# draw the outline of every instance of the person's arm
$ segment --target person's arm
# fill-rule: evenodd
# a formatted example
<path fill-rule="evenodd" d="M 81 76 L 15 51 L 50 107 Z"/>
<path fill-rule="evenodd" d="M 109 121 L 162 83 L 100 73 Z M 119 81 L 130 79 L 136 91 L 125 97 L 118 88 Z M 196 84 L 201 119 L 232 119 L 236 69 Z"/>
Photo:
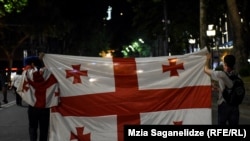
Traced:
<path fill-rule="evenodd" d="M 211 54 L 209 53 L 205 56 L 207 56 L 206 61 L 204 67 L 204 72 L 210 76 L 211 76 L 212 71 L 209 67 L 209 63 L 211 58 Z"/>

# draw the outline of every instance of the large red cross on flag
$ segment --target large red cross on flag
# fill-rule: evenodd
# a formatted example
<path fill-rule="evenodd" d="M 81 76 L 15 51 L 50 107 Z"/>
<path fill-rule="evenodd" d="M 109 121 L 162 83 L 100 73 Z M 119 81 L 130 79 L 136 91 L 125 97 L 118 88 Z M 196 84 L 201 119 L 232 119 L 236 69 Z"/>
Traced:
<path fill-rule="evenodd" d="M 17 91 L 25 102 L 30 105 L 39 108 L 49 108 L 58 105 L 59 98 L 59 94 L 60 92 L 58 88 L 58 84 L 57 80 L 53 74 L 45 68 L 41 68 L 39 71 L 36 67 L 33 68 L 29 66 L 26 66 L 26 68 L 23 72 L 22 77 L 22 81 L 21 81 L 19 86 L 17 89 Z"/>
<path fill-rule="evenodd" d="M 123 141 L 123 126 L 128 124 L 132 125 L 149 124 L 159 125 L 178 124 L 211 124 L 211 86 L 210 78 L 204 73 L 203 68 L 206 58 L 205 54 L 206 50 L 195 53 L 183 55 L 141 58 L 109 58 L 87 57 L 49 54 L 45 54 L 44 59 L 44 63 L 52 72 L 58 80 L 60 91 L 60 105 L 52 108 L 50 130 L 50 141 Z"/>

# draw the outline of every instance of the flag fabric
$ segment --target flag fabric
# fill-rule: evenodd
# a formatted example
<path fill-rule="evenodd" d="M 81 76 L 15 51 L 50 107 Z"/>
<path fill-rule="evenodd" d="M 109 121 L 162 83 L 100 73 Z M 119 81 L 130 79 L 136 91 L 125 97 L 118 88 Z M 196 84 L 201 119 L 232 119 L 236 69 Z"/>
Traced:
<path fill-rule="evenodd" d="M 57 106 L 59 102 L 59 93 L 60 93 L 57 80 L 56 79 L 52 73 L 45 68 L 37 69 L 36 67 L 32 67 L 28 65 L 28 66 L 25 67 L 25 69 L 22 74 L 22 80 L 19 85 L 17 89 L 18 94 L 20 95 L 25 102 L 31 106 L 39 108 L 49 108 L 55 106 Z"/>
<path fill-rule="evenodd" d="M 207 50 L 204 49 L 198 52 L 182 55 L 139 58 L 105 58 L 47 54 L 43 58 L 45 65 L 54 75 L 59 82 L 60 94 L 60 104 L 51 109 L 50 131 L 49 140 L 52 141 L 123 141 L 123 129 L 124 125 L 170 125 L 211 124 L 211 82 L 209 76 L 204 73 L 204 66 Z"/>

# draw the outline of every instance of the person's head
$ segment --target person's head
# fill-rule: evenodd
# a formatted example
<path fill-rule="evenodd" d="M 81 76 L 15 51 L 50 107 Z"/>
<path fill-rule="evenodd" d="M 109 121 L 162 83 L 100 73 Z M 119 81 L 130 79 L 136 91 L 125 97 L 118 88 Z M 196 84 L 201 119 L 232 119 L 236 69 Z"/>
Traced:
<path fill-rule="evenodd" d="M 18 68 L 17 72 L 15 73 L 18 75 L 22 75 L 22 70 L 23 72 L 22 68 Z"/>
<path fill-rule="evenodd" d="M 235 56 L 231 55 L 226 55 L 224 58 L 223 65 L 224 63 L 224 70 L 226 71 L 230 71 L 234 69 L 234 67 L 236 60 Z"/>

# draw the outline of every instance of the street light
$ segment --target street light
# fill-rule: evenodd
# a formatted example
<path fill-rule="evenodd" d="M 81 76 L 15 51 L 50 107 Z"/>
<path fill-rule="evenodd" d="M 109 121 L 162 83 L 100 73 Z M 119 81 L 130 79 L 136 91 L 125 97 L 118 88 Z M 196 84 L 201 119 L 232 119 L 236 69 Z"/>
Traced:
<path fill-rule="evenodd" d="M 211 25 L 208 25 L 207 36 L 212 36 L 212 37 L 216 35 L 216 33 L 214 29 L 214 25 L 213 24 L 209 24 Z"/>
<path fill-rule="evenodd" d="M 213 62 L 214 58 L 213 49 L 214 36 L 216 35 L 216 31 L 214 30 L 214 26 L 215 25 L 211 24 L 209 25 L 208 26 L 208 30 L 206 32 L 207 36 L 211 39 L 212 37 L 212 42 L 208 43 L 210 44 L 208 49 L 210 50 L 212 57 L 212 59 L 211 66 L 213 70 Z"/>
<path fill-rule="evenodd" d="M 210 50 L 213 44 L 214 36 L 216 35 L 216 31 L 214 30 L 214 26 L 215 25 L 211 24 L 209 25 L 208 26 L 208 31 L 207 29 L 206 33 L 209 38 L 212 38 L 212 41 L 210 47 L 209 45 L 210 48 Z"/>

